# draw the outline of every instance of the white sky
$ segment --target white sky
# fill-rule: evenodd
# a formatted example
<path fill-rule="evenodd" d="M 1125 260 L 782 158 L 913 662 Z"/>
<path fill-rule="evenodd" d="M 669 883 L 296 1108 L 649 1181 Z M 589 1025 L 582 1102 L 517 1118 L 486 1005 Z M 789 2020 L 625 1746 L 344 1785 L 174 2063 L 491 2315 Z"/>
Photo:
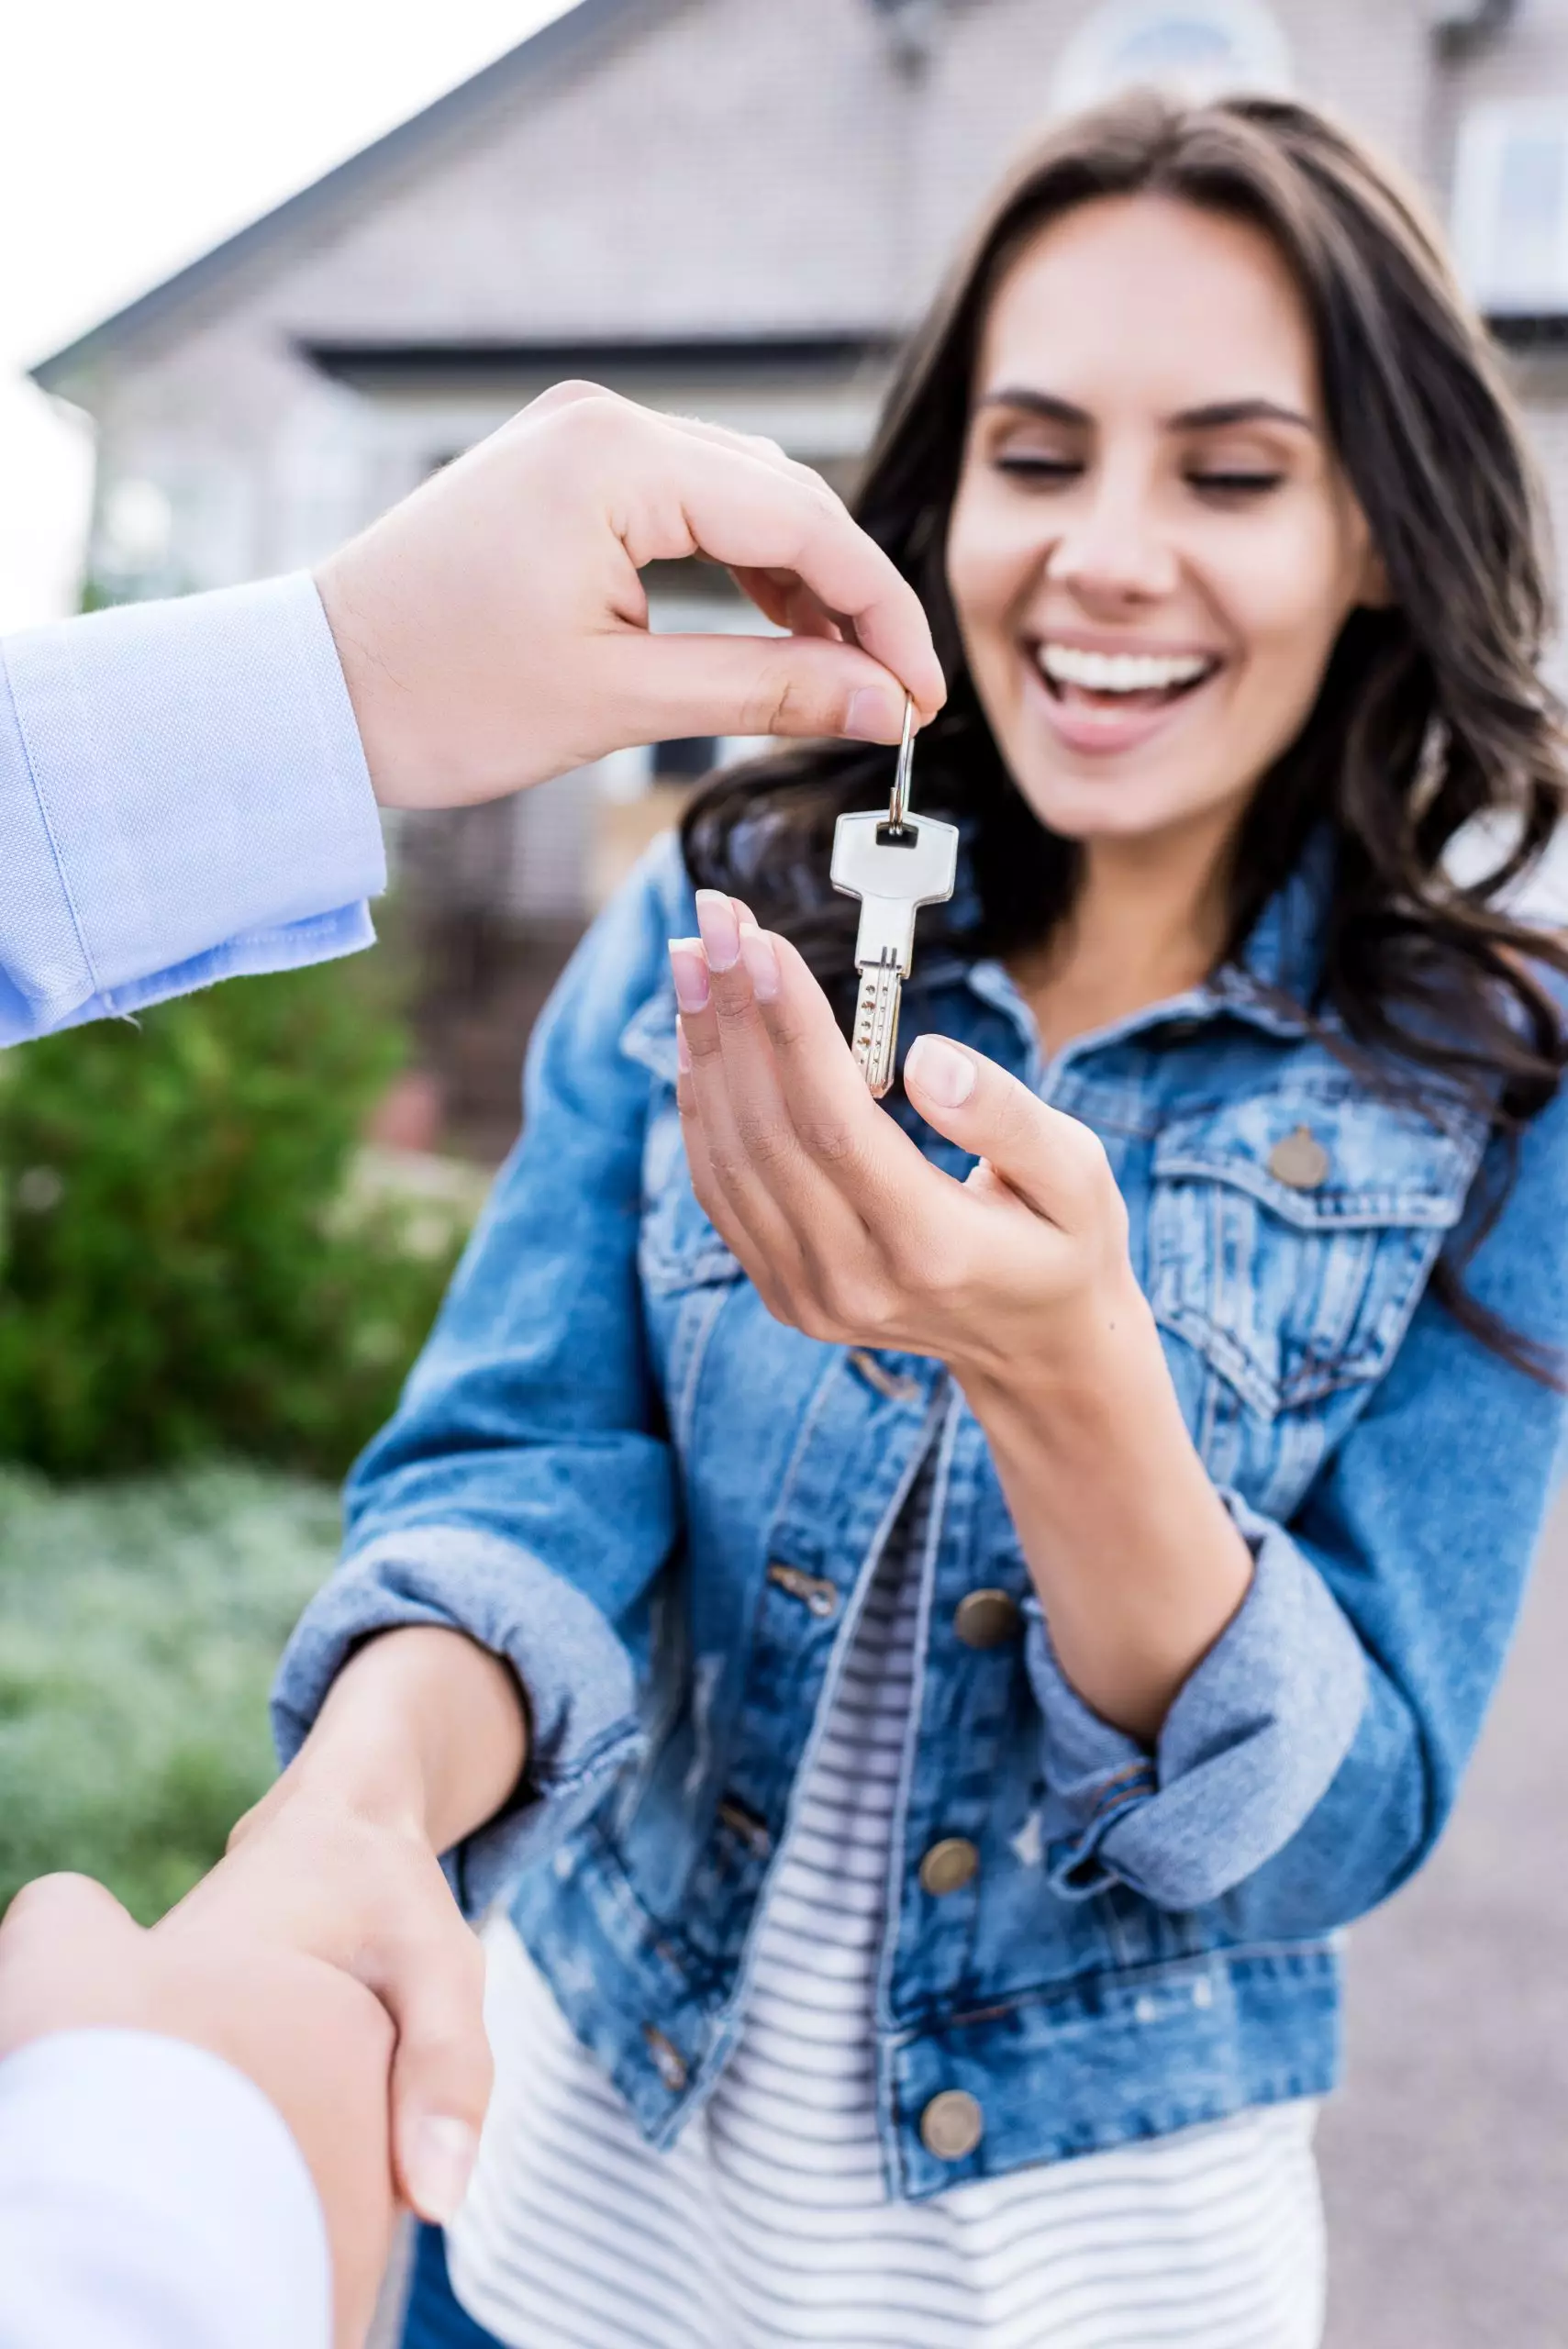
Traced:
<path fill-rule="evenodd" d="M 76 593 L 91 456 L 83 429 L 25 381 L 24 369 L 475 71 L 575 0 L 268 0 L 252 8 L 189 0 L 11 0 L 0 93 L 0 630 L 71 609 Z"/>

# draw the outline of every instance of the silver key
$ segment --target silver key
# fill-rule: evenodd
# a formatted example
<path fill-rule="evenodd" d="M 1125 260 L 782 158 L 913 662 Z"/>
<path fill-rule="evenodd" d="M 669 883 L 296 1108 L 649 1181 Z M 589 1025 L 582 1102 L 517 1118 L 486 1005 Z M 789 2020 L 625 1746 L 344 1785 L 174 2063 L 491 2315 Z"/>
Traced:
<path fill-rule="evenodd" d="M 874 1098 L 884 1097 L 893 1082 L 902 984 L 911 972 L 916 913 L 923 906 L 950 899 L 955 884 L 959 837 L 957 826 L 933 818 L 908 819 L 908 798 L 914 733 L 913 702 L 906 698 L 903 737 L 888 813 L 844 814 L 837 821 L 830 873 L 835 887 L 862 900 L 855 959 L 861 976 L 852 1039 L 854 1057 Z"/>

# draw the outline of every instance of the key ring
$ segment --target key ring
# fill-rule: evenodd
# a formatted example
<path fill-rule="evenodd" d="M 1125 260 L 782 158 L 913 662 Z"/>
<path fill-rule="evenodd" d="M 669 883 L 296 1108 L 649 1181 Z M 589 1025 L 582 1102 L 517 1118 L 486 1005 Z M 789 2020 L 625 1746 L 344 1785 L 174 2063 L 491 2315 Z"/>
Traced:
<path fill-rule="evenodd" d="M 912 770 L 915 732 L 915 710 L 912 696 L 906 691 L 902 732 L 889 807 L 888 829 L 898 833 L 906 828 Z"/>

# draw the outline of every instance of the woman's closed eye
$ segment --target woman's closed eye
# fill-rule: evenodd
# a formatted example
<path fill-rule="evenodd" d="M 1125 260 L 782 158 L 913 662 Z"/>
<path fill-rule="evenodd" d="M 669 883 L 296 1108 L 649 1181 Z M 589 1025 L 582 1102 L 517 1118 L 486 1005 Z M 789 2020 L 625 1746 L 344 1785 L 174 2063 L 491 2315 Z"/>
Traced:
<path fill-rule="evenodd" d="M 1087 470 L 1085 461 L 1064 453 L 1018 450 L 1001 451 L 994 461 L 996 471 L 1011 477 L 1032 482 L 1043 486 L 1062 484 L 1080 479 Z"/>
<path fill-rule="evenodd" d="M 1190 469 L 1182 475 L 1186 485 L 1204 498 L 1229 502 L 1261 498 L 1279 489 L 1288 477 L 1284 470 L 1254 467 L 1207 467 Z M 1089 469 L 1085 460 L 1061 453 L 1007 450 L 994 459 L 995 471 L 1013 480 L 1044 489 L 1067 486 L 1084 478 Z"/>
<path fill-rule="evenodd" d="M 1184 476 L 1187 484 L 1203 495 L 1228 500 L 1238 500 L 1263 496 L 1280 488 L 1287 477 L 1283 470 L 1229 468 L 1202 468 L 1188 472 Z"/>

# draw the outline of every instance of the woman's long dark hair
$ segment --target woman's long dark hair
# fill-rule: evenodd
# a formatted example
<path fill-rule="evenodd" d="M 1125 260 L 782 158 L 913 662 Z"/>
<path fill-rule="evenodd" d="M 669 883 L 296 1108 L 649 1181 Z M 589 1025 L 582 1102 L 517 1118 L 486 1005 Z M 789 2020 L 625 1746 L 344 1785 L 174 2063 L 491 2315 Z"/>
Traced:
<path fill-rule="evenodd" d="M 1325 819 L 1337 839 L 1319 998 L 1311 1006 L 1373 1063 L 1404 1068 L 1436 1095 L 1463 1099 L 1511 1142 L 1556 1094 L 1568 1048 L 1540 965 L 1568 972 L 1568 948 L 1508 912 L 1507 893 L 1539 861 L 1565 807 L 1558 712 L 1537 671 L 1549 620 L 1540 502 L 1518 425 L 1484 332 L 1417 202 L 1350 136 L 1305 106 L 1253 97 L 1185 108 L 1139 92 L 1060 125 L 1002 187 L 899 366 L 855 507 L 860 520 L 917 588 L 931 621 L 951 697 L 919 740 L 918 803 L 963 826 L 973 887 L 921 920 L 927 948 L 943 936 L 965 956 L 1003 954 L 1043 941 L 1073 904 L 1082 852 L 1034 816 L 1004 766 L 968 674 L 946 577 L 946 539 L 964 449 L 979 335 L 997 283 L 1024 242 L 1051 219 L 1095 197 L 1150 193 L 1249 221 L 1267 234 L 1290 264 L 1315 328 L 1329 432 L 1385 568 L 1393 607 L 1352 612 L 1340 632 L 1308 720 L 1258 785 L 1231 862 L 1230 956 Z M 840 1001 L 851 963 L 855 908 L 826 879 L 835 818 L 886 797 L 891 752 L 826 742 L 767 757 L 716 777 L 688 809 L 682 840 L 693 880 L 746 897 L 763 923 L 791 936 Z M 1499 1186 L 1440 1266 L 1434 1286 L 1474 1335 L 1536 1375 L 1550 1375 L 1542 1349 L 1502 1326 L 1460 1286 L 1460 1269 L 1496 1219 L 1506 1186 Z M 1462 826 L 1487 813 L 1503 818 L 1508 848 L 1482 881 L 1458 887 L 1444 872 L 1444 853 Z"/>

